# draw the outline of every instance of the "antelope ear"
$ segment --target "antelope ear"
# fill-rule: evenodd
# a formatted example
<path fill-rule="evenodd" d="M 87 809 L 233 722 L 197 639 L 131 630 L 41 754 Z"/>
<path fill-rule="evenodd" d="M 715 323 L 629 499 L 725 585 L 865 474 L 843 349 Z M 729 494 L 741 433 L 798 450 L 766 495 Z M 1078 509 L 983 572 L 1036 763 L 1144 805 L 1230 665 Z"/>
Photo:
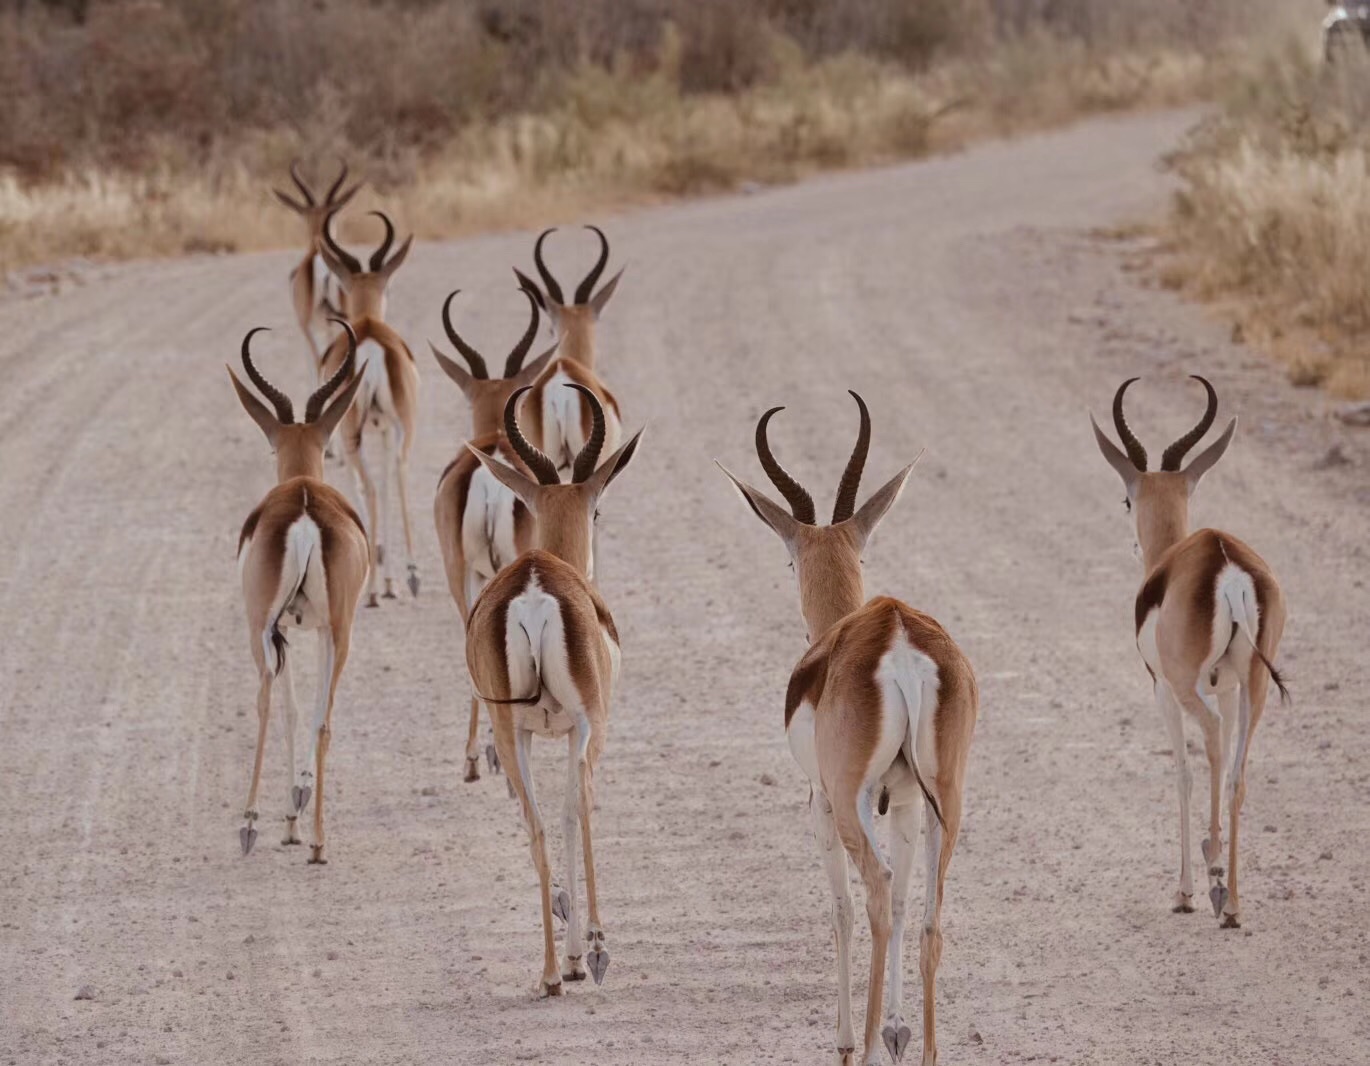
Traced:
<path fill-rule="evenodd" d="M 225 365 L 241 404 L 262 430 L 272 447 L 276 446 L 280 422 L 261 400 L 243 385 L 231 368 Z"/>
<path fill-rule="evenodd" d="M 318 251 L 328 269 L 338 282 L 345 289 L 351 278 L 351 270 L 331 251 L 326 240 L 318 245 Z"/>
<path fill-rule="evenodd" d="M 908 478 L 916 464 L 916 460 L 904 468 L 871 496 L 856 512 L 850 520 L 854 525 L 863 544 L 867 541 L 877 526 L 902 493 Z"/>
<path fill-rule="evenodd" d="M 775 503 L 759 490 L 743 482 L 715 460 L 717 466 L 729 480 L 756 516 L 779 536 L 788 548 L 795 541 L 800 524 L 787 510 Z"/>
<path fill-rule="evenodd" d="M 1239 420 L 1234 416 L 1221 436 L 1210 446 L 1194 458 L 1184 471 L 1189 493 L 1194 491 L 1200 480 L 1221 458 L 1230 444 Z"/>
<path fill-rule="evenodd" d="M 481 463 L 487 471 L 518 497 L 536 516 L 537 512 L 536 502 L 541 486 L 501 460 L 492 457 L 474 447 L 468 442 L 466 447 Z"/>
<path fill-rule="evenodd" d="M 1090 419 L 1099 449 L 1106 460 L 1120 476 L 1130 495 L 1137 482 L 1139 472 L 1132 462 L 1108 437 L 1099 426 L 1091 412 Z"/>
<path fill-rule="evenodd" d="M 306 206 L 280 190 L 273 188 L 271 191 L 280 202 L 293 211 L 300 214 L 304 214 L 307 210 Z"/>
<path fill-rule="evenodd" d="M 351 406 L 363 381 L 364 373 L 356 372 L 346 386 L 330 403 L 315 423 L 326 442 L 332 435 L 338 424 Z"/>
<path fill-rule="evenodd" d="M 430 349 L 441 369 L 462 389 L 463 393 L 467 393 L 475 377 L 453 360 L 445 355 L 430 341 Z"/>
<path fill-rule="evenodd" d="M 532 383 L 542 374 L 558 351 L 559 344 L 554 344 L 548 349 L 531 362 L 526 363 L 513 380 L 521 385 Z"/>
<path fill-rule="evenodd" d="M 401 245 L 399 249 L 382 269 L 382 273 L 388 278 L 394 274 L 407 258 L 412 245 L 413 235 L 411 234 Z"/>
<path fill-rule="evenodd" d="M 604 308 L 613 295 L 626 267 L 621 269 L 591 298 L 590 305 L 597 320 Z"/>
<path fill-rule="evenodd" d="M 600 465 L 588 479 L 586 483 L 597 497 L 603 493 L 611 482 L 623 471 L 634 456 L 641 438 L 645 432 L 645 426 L 622 445 L 606 460 Z"/>

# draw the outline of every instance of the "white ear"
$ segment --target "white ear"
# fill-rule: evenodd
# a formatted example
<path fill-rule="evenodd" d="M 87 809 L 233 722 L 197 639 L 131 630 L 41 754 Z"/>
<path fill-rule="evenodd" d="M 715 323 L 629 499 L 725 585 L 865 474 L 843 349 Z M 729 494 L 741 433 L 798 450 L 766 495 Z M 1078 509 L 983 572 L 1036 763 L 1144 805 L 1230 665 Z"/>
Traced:
<path fill-rule="evenodd" d="M 613 295 L 626 267 L 621 269 L 589 300 L 596 320 L 601 314 L 604 307 Z"/>
<path fill-rule="evenodd" d="M 1131 494 L 1140 473 L 1132 462 L 1107 436 L 1098 425 L 1091 412 L 1090 419 L 1098 446 L 1105 459 L 1115 470 L 1123 480 L 1129 494 Z"/>
<path fill-rule="evenodd" d="M 627 466 L 635 454 L 646 427 L 644 426 L 635 435 L 622 445 L 587 478 L 587 484 L 591 486 L 596 497 L 602 494 L 608 486 Z"/>
<path fill-rule="evenodd" d="M 715 460 L 716 464 L 729 480 L 742 498 L 757 517 L 777 534 L 788 547 L 795 541 L 800 523 L 786 510 L 772 501 L 762 492 L 743 482 Z"/>
<path fill-rule="evenodd" d="M 868 540 L 876 527 L 900 496 L 907 480 L 918 460 L 916 460 L 904 468 L 871 496 L 856 512 L 850 520 L 854 524 L 863 544 Z"/>
<path fill-rule="evenodd" d="M 462 389 L 463 393 L 467 392 L 474 377 L 470 373 L 444 354 L 430 341 L 430 348 L 441 369 Z"/>
<path fill-rule="evenodd" d="M 1197 456 L 1193 460 L 1184 470 L 1189 492 L 1193 492 L 1200 480 L 1218 461 L 1224 454 L 1234 435 L 1238 419 L 1234 416 L 1221 436 L 1211 445 Z"/>
<path fill-rule="evenodd" d="M 522 383 L 532 383 L 540 376 L 559 349 L 559 343 L 553 345 L 532 361 L 527 363 L 512 380 Z"/>
<path fill-rule="evenodd" d="M 468 443 L 467 448 L 491 474 L 519 498 L 536 515 L 536 500 L 540 485 L 502 461 L 491 457 Z"/>

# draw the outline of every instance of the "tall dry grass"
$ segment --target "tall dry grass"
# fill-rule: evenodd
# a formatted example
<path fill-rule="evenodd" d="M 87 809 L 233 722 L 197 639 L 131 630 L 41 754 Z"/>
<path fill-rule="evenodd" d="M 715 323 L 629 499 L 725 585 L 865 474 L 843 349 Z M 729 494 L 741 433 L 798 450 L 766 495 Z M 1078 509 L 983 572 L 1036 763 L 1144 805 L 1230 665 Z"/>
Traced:
<path fill-rule="evenodd" d="M 1176 255 L 1166 268 L 1168 278 L 1206 299 L 1223 301 L 1249 337 L 1284 359 L 1296 384 L 1323 384 L 1335 395 L 1358 399 L 1370 394 L 1370 57 L 1350 57 L 1335 70 L 1326 68 L 1306 38 L 1290 40 L 1255 64 L 1230 92 L 1221 115 L 1199 129 L 1172 162 L 1183 183 L 1168 227 Z"/>
<path fill-rule="evenodd" d="M 0 271 L 71 256 L 124 257 L 290 244 L 293 232 L 267 191 L 297 154 L 323 173 L 343 154 L 406 226 L 430 237 L 557 218 L 609 206 L 794 179 L 813 170 L 909 158 L 974 137 L 1048 125 L 1095 111 L 1175 103 L 1209 91 L 1225 44 L 1240 39 L 1249 2 L 1162 0 L 373 0 L 366 2 L 271 0 L 29 0 L 0 14 Z"/>

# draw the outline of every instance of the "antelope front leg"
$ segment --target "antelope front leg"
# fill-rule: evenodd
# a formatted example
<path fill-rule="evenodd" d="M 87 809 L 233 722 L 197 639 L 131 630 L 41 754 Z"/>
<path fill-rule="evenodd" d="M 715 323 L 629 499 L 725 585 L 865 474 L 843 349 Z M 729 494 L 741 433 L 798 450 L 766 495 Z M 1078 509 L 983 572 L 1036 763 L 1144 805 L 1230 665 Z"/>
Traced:
<path fill-rule="evenodd" d="M 850 955 L 854 923 L 854 911 L 850 888 L 847 854 L 839 840 L 832 806 L 827 797 L 815 789 L 811 796 L 810 805 L 816 841 L 823 859 L 833 898 L 832 920 L 836 944 L 838 976 L 838 1004 L 837 1049 L 839 1066 L 854 1066 L 855 1042 L 851 1011 Z"/>
<path fill-rule="evenodd" d="M 518 800 L 528 829 L 531 857 L 539 878 L 541 908 L 544 937 L 544 968 L 536 991 L 540 998 L 562 995 L 562 979 L 558 967 L 554 941 L 551 872 L 544 827 L 536 800 L 530 761 L 531 733 L 525 730 L 516 731 L 512 722 L 505 713 L 494 719 L 495 744 L 505 765 L 513 768 L 508 778 Z"/>
<path fill-rule="evenodd" d="M 407 478 L 408 470 L 408 438 L 401 428 L 396 451 L 396 474 L 401 518 L 406 547 L 407 583 L 412 596 L 416 598 L 419 594 L 420 580 L 414 556 L 414 547 L 409 503 Z"/>
<path fill-rule="evenodd" d="M 282 727 L 288 772 L 287 776 L 289 801 L 285 835 L 282 845 L 297 845 L 301 843 L 297 825 L 301 807 L 301 795 L 296 780 L 297 767 L 295 755 L 295 736 L 298 718 L 298 707 L 289 656 L 283 662 L 281 674 L 285 696 L 285 712 L 282 716 Z"/>
<path fill-rule="evenodd" d="M 260 682 L 257 704 L 259 723 L 253 769 L 244 815 L 244 824 L 240 830 L 240 843 L 244 857 L 251 852 L 258 834 L 254 824 L 258 814 L 256 803 L 263 761 L 265 740 L 269 716 L 272 681 L 271 669 L 259 655 Z"/>
<path fill-rule="evenodd" d="M 901 1013 L 903 976 L 902 953 L 908 895 L 914 856 L 914 846 L 918 833 L 917 804 L 911 804 L 891 809 L 891 864 L 893 871 L 891 910 L 891 931 L 889 943 L 885 1021 L 881 1034 L 886 1048 L 894 1062 L 900 1062 L 912 1037 L 911 1029 L 902 1021 Z"/>
<path fill-rule="evenodd" d="M 1193 877 L 1191 861 L 1190 806 L 1192 779 L 1188 765 L 1181 708 L 1170 692 L 1164 681 L 1158 681 L 1155 688 L 1157 706 L 1163 720 L 1173 750 L 1176 770 L 1176 780 L 1180 811 L 1180 886 L 1174 897 L 1172 911 L 1176 913 L 1191 913 L 1193 909 Z"/>

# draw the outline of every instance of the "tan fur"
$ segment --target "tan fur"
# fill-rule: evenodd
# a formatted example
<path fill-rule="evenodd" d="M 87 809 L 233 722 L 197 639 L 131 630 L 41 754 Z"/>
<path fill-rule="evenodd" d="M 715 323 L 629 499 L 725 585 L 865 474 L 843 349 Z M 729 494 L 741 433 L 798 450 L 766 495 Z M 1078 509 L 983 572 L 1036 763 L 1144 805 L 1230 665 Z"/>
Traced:
<path fill-rule="evenodd" d="M 555 381 L 559 374 L 591 390 L 603 406 L 606 419 L 606 439 L 603 454 L 608 455 L 616 449 L 621 437 L 621 414 L 617 400 L 591 369 L 572 359 L 559 358 L 549 363 L 539 376 L 522 402 L 520 420 L 531 443 L 536 447 L 548 453 L 561 470 L 569 467 L 580 447 L 591 433 L 592 417 L 589 402 L 581 396 L 579 439 L 572 439 L 560 448 L 554 447 L 545 428 L 544 413 L 549 390 L 562 387 Z"/>

